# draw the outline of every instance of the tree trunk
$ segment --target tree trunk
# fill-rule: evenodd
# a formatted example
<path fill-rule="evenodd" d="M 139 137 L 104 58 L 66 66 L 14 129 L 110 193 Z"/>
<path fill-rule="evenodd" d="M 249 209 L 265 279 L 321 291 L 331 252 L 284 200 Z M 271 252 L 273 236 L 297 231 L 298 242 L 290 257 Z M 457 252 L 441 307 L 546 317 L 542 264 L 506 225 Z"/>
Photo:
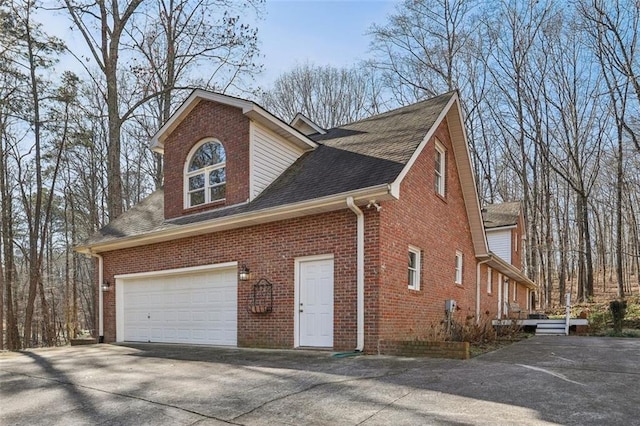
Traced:
<path fill-rule="evenodd" d="M 0 260 L 0 351 L 4 351 L 4 324 L 5 326 L 4 317 L 4 305 L 5 301 L 4 294 L 5 294 L 4 287 L 4 273 L 2 263 Z M 2 253 L 2 241 L 0 238 L 0 253 Z"/>
<path fill-rule="evenodd" d="M 588 300 L 593 297 L 594 293 L 593 276 L 593 267 L 592 252 L 590 230 L 588 214 L 588 201 L 586 196 L 581 195 L 582 199 L 581 206 L 582 204 L 582 217 L 584 237 L 584 249 L 585 271 L 585 281 L 584 296 L 585 300 Z"/>
<path fill-rule="evenodd" d="M 576 207 L 578 234 L 578 260 L 577 283 L 577 300 L 581 302 L 585 300 L 585 277 L 584 254 L 584 248 L 585 244 L 584 239 L 585 234 L 584 229 L 584 225 L 582 215 L 582 199 L 578 194 Z"/>
<path fill-rule="evenodd" d="M 35 201 L 33 205 L 33 210 L 29 212 L 30 201 L 25 198 L 24 202 L 29 226 L 29 278 L 28 293 L 24 324 L 24 343 L 26 347 L 30 347 L 30 340 L 32 333 L 32 324 L 37 288 L 40 278 L 40 270 L 38 246 L 41 221 L 42 197 L 42 191 L 43 187 L 42 180 L 41 137 L 40 104 L 40 89 L 39 80 L 36 74 L 37 60 L 34 53 L 34 41 L 31 36 L 31 22 L 28 13 L 25 26 L 26 44 L 29 64 L 31 100 L 33 109 L 32 121 L 34 140 L 36 186 Z"/>
<path fill-rule="evenodd" d="M 14 306 L 13 286 L 15 267 L 13 245 L 13 214 L 11 195 L 7 187 L 8 174 L 4 162 L 7 159 L 3 152 L 3 146 L 0 141 L 0 189 L 2 197 L 2 216 L 0 220 L 2 233 L 2 243 L 3 249 L 5 302 L 6 312 L 5 312 L 7 332 L 7 349 L 12 350 L 17 350 L 21 349 L 21 343 Z"/>
<path fill-rule="evenodd" d="M 107 75 L 107 104 L 109 127 L 107 154 L 107 187 L 108 189 L 107 200 L 109 220 L 113 220 L 119 216 L 123 211 L 123 201 L 120 158 L 121 152 L 121 143 L 120 138 L 121 126 L 121 122 L 118 105 L 117 83 L 114 68 L 112 76 Z"/>
<path fill-rule="evenodd" d="M 621 298 L 625 296 L 624 286 L 623 263 L 623 258 L 624 254 L 623 249 L 623 230 L 622 210 L 624 177 L 623 164 L 623 150 L 622 129 L 618 126 L 617 174 L 616 187 L 616 257 L 617 279 L 617 295 Z"/>

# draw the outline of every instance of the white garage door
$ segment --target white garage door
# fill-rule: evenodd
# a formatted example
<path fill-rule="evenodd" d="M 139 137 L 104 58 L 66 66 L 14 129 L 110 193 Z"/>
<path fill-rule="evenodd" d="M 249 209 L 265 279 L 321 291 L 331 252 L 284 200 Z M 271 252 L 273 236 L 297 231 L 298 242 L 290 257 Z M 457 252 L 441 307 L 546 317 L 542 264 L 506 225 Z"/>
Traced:
<path fill-rule="evenodd" d="M 227 345 L 237 346 L 237 270 L 233 269 L 213 270 L 138 278 L 124 278 L 121 282 L 120 313 L 122 334 L 118 336 L 118 341 Z"/>

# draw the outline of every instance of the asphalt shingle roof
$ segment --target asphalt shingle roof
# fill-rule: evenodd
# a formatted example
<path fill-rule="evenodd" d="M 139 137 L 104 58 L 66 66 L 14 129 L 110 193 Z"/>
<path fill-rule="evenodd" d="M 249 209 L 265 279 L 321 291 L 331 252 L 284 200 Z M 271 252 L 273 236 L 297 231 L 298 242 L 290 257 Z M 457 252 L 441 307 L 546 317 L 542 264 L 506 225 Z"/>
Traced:
<path fill-rule="evenodd" d="M 482 214 L 485 228 L 488 229 L 516 225 L 520 214 L 521 206 L 519 202 L 507 202 L 509 203 L 493 204 L 485 206 L 482 210 Z"/>
<path fill-rule="evenodd" d="M 326 134 L 317 134 L 309 136 L 320 145 L 314 150 L 304 154 L 256 198 L 249 203 L 203 212 L 168 220 L 164 219 L 164 194 L 162 190 L 156 191 L 140 203 L 122 214 L 86 241 L 84 245 L 90 245 L 109 242 L 124 237 L 133 237 L 177 227 L 183 225 L 296 203 L 394 182 L 454 94 L 450 92 L 421 102 L 328 130 Z"/>

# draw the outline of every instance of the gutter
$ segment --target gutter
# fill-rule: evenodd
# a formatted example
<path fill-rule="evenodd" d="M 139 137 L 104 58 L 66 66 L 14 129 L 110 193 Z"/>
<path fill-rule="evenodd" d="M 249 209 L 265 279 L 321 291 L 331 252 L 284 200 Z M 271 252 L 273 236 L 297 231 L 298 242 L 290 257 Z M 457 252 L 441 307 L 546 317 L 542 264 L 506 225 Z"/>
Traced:
<path fill-rule="evenodd" d="M 357 352 L 362 352 L 364 348 L 364 215 L 361 209 L 356 205 L 352 196 L 346 198 L 346 205 L 353 211 L 357 218 L 357 303 L 357 344 L 355 350 Z"/>
<path fill-rule="evenodd" d="M 170 222 L 165 224 L 167 227 L 142 234 L 117 238 L 106 241 L 75 246 L 74 250 L 81 253 L 90 254 L 94 251 L 102 252 L 161 242 L 203 234 L 288 219 L 306 215 L 336 210 L 343 208 L 345 197 L 363 200 L 375 199 L 382 200 L 398 199 L 392 192 L 392 187 L 386 183 L 361 190 L 350 191 L 335 195 L 274 208 L 273 207 L 204 221 L 191 224 L 170 226 Z"/>
<path fill-rule="evenodd" d="M 514 280 L 524 285 L 528 288 L 532 290 L 537 290 L 537 285 L 530 279 L 520 270 L 493 253 L 489 253 L 489 265 L 501 273 L 509 278 Z"/>
<path fill-rule="evenodd" d="M 104 343 L 104 318 L 103 297 L 102 284 L 104 279 L 103 264 L 103 259 L 102 255 L 89 251 L 90 256 L 98 259 L 98 285 L 97 285 L 99 297 L 98 310 L 99 315 L 98 324 L 98 343 Z"/>
<path fill-rule="evenodd" d="M 480 314 L 481 294 L 481 284 L 480 269 L 481 265 L 489 262 L 492 258 L 487 258 L 482 260 L 477 263 L 476 289 L 476 324 L 480 324 Z"/>

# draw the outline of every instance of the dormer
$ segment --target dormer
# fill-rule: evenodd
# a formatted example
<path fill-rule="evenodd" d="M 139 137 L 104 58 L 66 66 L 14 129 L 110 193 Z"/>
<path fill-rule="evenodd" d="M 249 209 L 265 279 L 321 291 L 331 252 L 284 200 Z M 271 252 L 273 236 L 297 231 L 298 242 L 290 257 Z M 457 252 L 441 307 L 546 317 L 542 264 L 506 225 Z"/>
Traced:
<path fill-rule="evenodd" d="M 510 202 L 508 203 L 494 204 L 485 206 L 482 210 L 484 224 L 489 250 L 507 262 L 521 269 L 522 249 L 522 243 L 524 239 L 524 220 L 520 202 Z"/>
<path fill-rule="evenodd" d="M 314 134 L 326 134 L 326 130 L 321 127 L 315 123 L 310 119 L 301 113 L 298 113 L 291 122 L 290 125 L 302 133 L 307 136 Z"/>
<path fill-rule="evenodd" d="M 287 124 L 250 101 L 202 90 L 195 90 L 151 140 L 151 149 L 164 156 L 164 172 L 165 220 L 202 211 L 233 206 L 251 201 L 256 197 L 306 151 L 313 150 L 317 145 L 303 133 Z"/>

